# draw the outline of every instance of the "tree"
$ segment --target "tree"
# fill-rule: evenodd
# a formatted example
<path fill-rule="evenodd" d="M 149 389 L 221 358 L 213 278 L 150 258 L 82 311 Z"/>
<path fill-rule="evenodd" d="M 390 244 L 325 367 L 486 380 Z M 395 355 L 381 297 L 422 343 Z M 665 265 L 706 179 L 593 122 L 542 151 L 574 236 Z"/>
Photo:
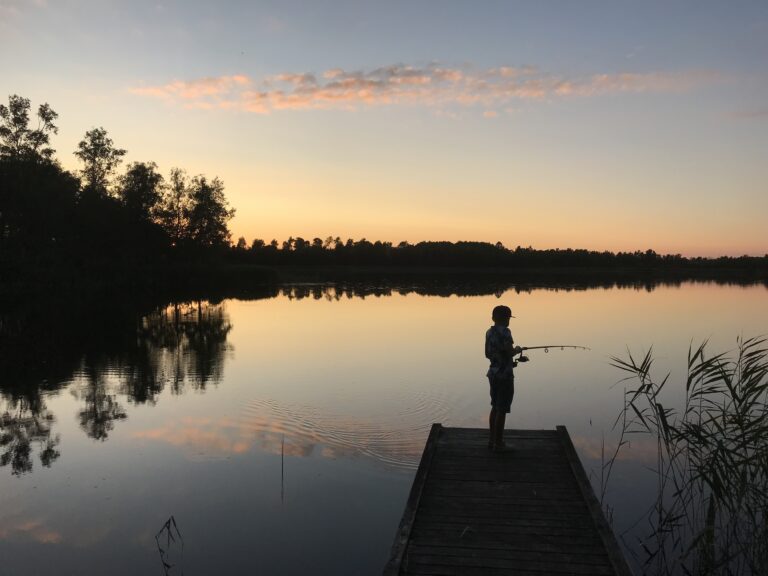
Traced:
<path fill-rule="evenodd" d="M 51 133 L 59 132 L 54 122 L 58 116 L 47 103 L 40 105 L 37 111 L 37 128 L 30 128 L 30 100 L 17 95 L 10 95 L 8 106 L 0 104 L 0 241 L 5 247 L 14 244 L 18 255 L 35 253 L 39 255 L 60 241 L 63 233 L 71 230 L 71 210 L 74 206 L 78 183 L 69 173 L 65 172 L 53 158 L 54 150 L 49 146 Z"/>
<path fill-rule="evenodd" d="M 147 221 L 151 220 L 162 199 L 164 178 L 157 170 L 157 165 L 153 162 L 146 163 L 134 162 L 128 166 L 126 173 L 119 179 L 118 194 L 120 200 L 133 218 Z"/>
<path fill-rule="evenodd" d="M 293 248 L 294 252 L 301 252 L 305 250 L 305 249 L 309 247 L 309 242 L 301 237 L 296 237 L 294 241 Z"/>
<path fill-rule="evenodd" d="M 25 245 L 24 251 L 30 251 L 40 254 L 46 247 L 51 248 L 60 243 L 66 235 L 71 238 L 77 227 L 73 226 L 79 182 L 75 176 L 65 171 L 55 162 L 34 162 L 0 159 L 0 244 L 11 240 L 20 250 Z"/>
<path fill-rule="evenodd" d="M 30 100 L 17 95 L 10 95 L 8 106 L 0 104 L 0 158 L 18 160 L 45 161 L 51 161 L 55 150 L 49 147 L 50 133 L 57 134 L 59 129 L 53 123 L 59 115 L 46 103 L 40 105 L 37 112 L 38 124 L 37 129 L 29 129 Z"/>
<path fill-rule="evenodd" d="M 169 236 L 173 245 L 177 246 L 189 238 L 188 230 L 189 218 L 191 207 L 191 203 L 188 179 L 185 170 L 174 168 L 170 171 L 169 184 L 164 190 L 160 203 L 156 211 L 157 220 Z"/>
<path fill-rule="evenodd" d="M 78 145 L 78 149 L 74 154 L 83 162 L 84 166 L 82 173 L 86 190 L 102 195 L 107 195 L 110 178 L 126 153 L 126 150 L 115 148 L 112 139 L 108 137 L 105 128 L 99 127 L 86 132 L 84 139 Z"/>
<path fill-rule="evenodd" d="M 205 176 L 197 176 L 191 180 L 190 197 L 191 205 L 188 226 L 190 238 L 196 245 L 208 247 L 229 245 L 230 233 L 227 223 L 234 216 L 235 210 L 229 208 L 224 193 L 224 184 L 216 177 L 209 181 Z"/>

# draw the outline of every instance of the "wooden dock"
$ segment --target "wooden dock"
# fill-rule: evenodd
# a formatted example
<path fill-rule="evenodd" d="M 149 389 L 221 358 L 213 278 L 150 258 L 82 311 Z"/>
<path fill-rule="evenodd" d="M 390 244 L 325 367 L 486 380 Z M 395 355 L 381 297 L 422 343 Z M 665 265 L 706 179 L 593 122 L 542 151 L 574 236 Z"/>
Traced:
<path fill-rule="evenodd" d="M 599 505 L 565 427 L 559 425 L 556 430 L 506 430 L 505 441 L 513 450 L 495 454 L 487 448 L 488 430 L 447 428 L 434 424 L 429 435 L 384 575 L 456 576 L 461 575 L 517 575 L 521 576 L 606 575 L 631 576 L 631 572 Z"/>

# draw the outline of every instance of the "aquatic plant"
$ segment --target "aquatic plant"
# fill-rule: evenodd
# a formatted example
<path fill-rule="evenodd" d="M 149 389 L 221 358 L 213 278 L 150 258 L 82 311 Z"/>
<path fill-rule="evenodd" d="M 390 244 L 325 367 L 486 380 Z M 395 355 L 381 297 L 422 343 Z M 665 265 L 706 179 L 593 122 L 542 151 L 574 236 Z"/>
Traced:
<path fill-rule="evenodd" d="M 768 574 L 768 350 L 766 338 L 737 339 L 735 352 L 706 356 L 707 342 L 689 349 L 684 404 L 677 408 L 664 405 L 661 395 L 670 378 L 669 373 L 659 381 L 652 375 L 653 357 L 651 349 L 640 359 L 629 353 L 626 359 L 612 357 L 612 365 L 630 375 L 623 380 L 631 382 L 625 394 L 625 405 L 616 422 L 620 434 L 619 449 L 605 465 L 609 472 L 619 451 L 630 443 L 625 439 L 637 434 L 652 438 L 656 445 L 656 499 L 648 514 L 650 533 L 639 543 L 646 557 L 640 559 L 645 574 L 727 575 L 738 574 Z"/>
<path fill-rule="evenodd" d="M 161 562 L 164 576 L 171 576 L 175 574 L 182 576 L 184 573 L 182 564 L 183 560 L 184 542 L 173 515 L 171 515 L 155 536 L 155 538 Z M 179 558 L 172 561 L 171 556 Z"/>

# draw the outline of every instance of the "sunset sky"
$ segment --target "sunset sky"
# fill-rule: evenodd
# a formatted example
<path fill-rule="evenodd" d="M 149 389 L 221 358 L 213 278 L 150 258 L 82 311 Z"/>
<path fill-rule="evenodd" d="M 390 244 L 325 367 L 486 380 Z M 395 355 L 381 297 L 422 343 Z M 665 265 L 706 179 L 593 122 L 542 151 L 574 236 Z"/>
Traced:
<path fill-rule="evenodd" d="M 30 98 L 34 107 L 46 101 L 58 112 L 60 132 L 52 141 L 65 168 L 78 168 L 73 151 L 87 129 L 102 125 L 131 161 L 155 161 L 165 175 L 172 166 L 221 178 L 237 214 L 231 225 L 234 239 L 341 236 L 393 241 L 477 240 L 542 248 L 637 249 L 708 256 L 768 253 L 768 2 L 570 2 L 289 2 L 248 2 L 57 0 L 0 0 L 0 99 L 14 93 Z"/>

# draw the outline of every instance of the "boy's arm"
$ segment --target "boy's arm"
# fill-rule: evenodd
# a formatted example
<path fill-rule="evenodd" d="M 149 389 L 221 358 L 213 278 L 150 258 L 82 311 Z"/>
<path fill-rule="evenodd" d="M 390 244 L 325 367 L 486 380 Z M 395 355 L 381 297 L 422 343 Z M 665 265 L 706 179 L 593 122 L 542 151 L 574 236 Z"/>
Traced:
<path fill-rule="evenodd" d="M 513 356 L 518 353 L 522 352 L 522 348 L 519 346 L 515 346 L 514 344 L 514 340 L 512 336 L 511 331 L 508 331 L 509 339 L 509 346 L 507 352 Z"/>

